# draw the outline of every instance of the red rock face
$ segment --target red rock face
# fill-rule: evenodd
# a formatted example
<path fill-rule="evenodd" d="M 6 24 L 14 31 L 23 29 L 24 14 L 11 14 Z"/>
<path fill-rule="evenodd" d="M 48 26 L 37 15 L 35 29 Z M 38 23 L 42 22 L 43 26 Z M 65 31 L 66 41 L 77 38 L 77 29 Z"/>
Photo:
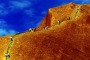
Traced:
<path fill-rule="evenodd" d="M 46 26 L 50 26 L 49 27 L 51 26 L 51 22 L 52 14 L 49 12 L 46 16 Z"/>
<path fill-rule="evenodd" d="M 71 3 L 65 5 L 52 8 L 50 8 L 48 12 L 42 21 L 40 25 L 37 29 L 37 30 L 41 30 L 43 27 L 47 26 L 47 25 L 51 27 L 52 26 L 58 25 L 57 24 L 57 22 L 60 21 L 61 22 L 69 20 L 75 20 L 79 19 L 79 21 L 85 20 L 83 21 L 87 20 L 88 22 L 89 20 L 90 13 L 89 15 L 90 11 L 90 5 L 89 4 L 85 5 L 78 5 L 71 2 Z"/>
<path fill-rule="evenodd" d="M 47 26 L 50 27 L 51 26 L 51 22 L 52 14 L 49 12 L 48 12 L 45 17 L 42 21 L 42 22 L 38 28 L 37 29 L 37 30 L 41 30 L 45 27 Z"/>
<path fill-rule="evenodd" d="M 50 26 L 48 27 L 56 25 L 58 20 L 61 21 L 67 20 L 68 19 L 75 8 L 76 5 L 74 3 L 70 3 L 66 5 L 53 8 L 50 8 L 48 12 L 42 21 L 40 25 L 37 29 L 37 30 L 41 30 L 43 27 L 48 26 Z"/>

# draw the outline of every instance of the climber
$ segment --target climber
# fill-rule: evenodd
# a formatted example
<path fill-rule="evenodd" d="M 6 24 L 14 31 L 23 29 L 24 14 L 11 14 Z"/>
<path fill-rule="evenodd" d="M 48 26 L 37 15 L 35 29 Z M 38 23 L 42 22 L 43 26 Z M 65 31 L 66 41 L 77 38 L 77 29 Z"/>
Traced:
<path fill-rule="evenodd" d="M 11 35 L 10 40 L 11 41 L 13 41 L 12 37 L 13 38 Z"/>
<path fill-rule="evenodd" d="M 48 30 L 48 26 L 47 26 L 42 29 L 47 30 Z"/>
<path fill-rule="evenodd" d="M 32 28 L 28 29 L 31 31 L 29 32 L 33 32 L 33 29 Z"/>
<path fill-rule="evenodd" d="M 29 29 L 31 32 L 35 32 L 36 30 L 36 28 L 31 28 Z"/>
<path fill-rule="evenodd" d="M 5 54 L 6 59 L 10 58 L 10 54 L 6 53 Z"/>
<path fill-rule="evenodd" d="M 36 28 L 32 28 L 33 30 L 34 33 L 36 30 Z"/>
<path fill-rule="evenodd" d="M 68 17 L 67 20 L 70 20 L 70 17 Z"/>
<path fill-rule="evenodd" d="M 58 24 L 60 24 L 60 21 L 58 19 Z"/>

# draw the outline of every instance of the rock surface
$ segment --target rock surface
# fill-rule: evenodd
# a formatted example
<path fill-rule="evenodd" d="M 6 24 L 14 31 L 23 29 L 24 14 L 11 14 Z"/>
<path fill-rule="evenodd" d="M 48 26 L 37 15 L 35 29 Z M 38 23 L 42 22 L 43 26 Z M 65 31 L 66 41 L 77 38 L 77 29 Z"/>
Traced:
<path fill-rule="evenodd" d="M 80 4 L 75 4 L 71 2 L 71 3 L 61 6 L 53 8 L 50 8 L 47 14 L 43 20 L 42 21 L 42 22 L 35 32 L 29 32 L 29 31 L 15 36 L 13 39 L 14 40 L 10 50 L 10 56 L 9 60 L 90 60 L 90 4 L 78 5 Z M 5 56 L 4 55 L 6 51 L 10 39 L 8 38 L 11 36 L 3 36 L 5 37 L 0 37 L 0 60 L 5 60 Z M 48 30 L 42 30 L 44 26 L 48 26 L 49 27 Z M 59 24 L 57 24 L 58 19 L 61 23 Z"/>

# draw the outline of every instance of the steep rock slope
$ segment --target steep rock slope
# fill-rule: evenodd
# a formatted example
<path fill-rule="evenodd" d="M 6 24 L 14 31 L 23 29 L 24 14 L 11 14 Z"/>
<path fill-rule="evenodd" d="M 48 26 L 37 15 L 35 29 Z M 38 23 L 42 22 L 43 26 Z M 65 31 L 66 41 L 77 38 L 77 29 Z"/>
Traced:
<path fill-rule="evenodd" d="M 14 40 L 10 50 L 10 56 L 9 60 L 90 60 L 90 4 L 83 5 L 73 4 L 75 3 L 70 3 L 62 6 L 49 9 L 48 13 L 47 14 L 43 20 L 41 24 L 37 29 L 39 31 L 31 32 L 27 32 L 20 34 L 16 35 L 13 39 Z M 5 60 L 5 56 L 4 55 L 6 51 L 10 39 L 8 38 L 11 36 L 3 36 L 5 37 L 0 37 L 0 60 Z M 48 30 L 42 30 L 43 28 L 44 27 L 48 25 L 49 26 Z M 57 22 L 59 19 L 61 23 L 59 24 L 57 24 Z M 70 17 L 70 19 L 67 18 Z"/>
<path fill-rule="evenodd" d="M 62 22 L 62 21 L 67 20 L 68 20 L 69 16 L 70 18 L 73 12 L 75 13 L 75 11 L 74 11 L 77 6 L 76 4 L 75 6 L 75 4 L 71 2 L 71 3 L 65 5 L 52 8 L 49 9 L 47 14 L 44 19 L 43 19 L 41 24 L 40 25 L 37 29 L 40 30 L 44 27 L 46 26 L 50 26 L 48 27 L 53 26 L 56 24 L 57 24 L 57 22 L 58 20 Z M 47 23 L 46 24 L 46 22 L 47 22 Z"/>

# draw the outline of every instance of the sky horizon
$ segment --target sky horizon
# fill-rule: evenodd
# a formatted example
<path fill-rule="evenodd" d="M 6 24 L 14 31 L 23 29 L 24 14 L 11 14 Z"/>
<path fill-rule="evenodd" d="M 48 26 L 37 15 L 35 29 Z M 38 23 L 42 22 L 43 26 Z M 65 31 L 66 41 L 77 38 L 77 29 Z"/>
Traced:
<path fill-rule="evenodd" d="M 90 2 L 90 0 L 4 0 L 0 1 L 0 36 L 4 36 L 10 34 L 14 34 L 18 32 L 23 32 L 29 29 L 30 28 L 34 28 L 38 26 L 39 26 L 40 23 L 46 14 L 49 8 L 53 8 L 54 7 L 59 6 L 72 2 L 76 4 L 82 4 L 83 1 L 85 5 L 86 4 L 89 4 Z"/>

